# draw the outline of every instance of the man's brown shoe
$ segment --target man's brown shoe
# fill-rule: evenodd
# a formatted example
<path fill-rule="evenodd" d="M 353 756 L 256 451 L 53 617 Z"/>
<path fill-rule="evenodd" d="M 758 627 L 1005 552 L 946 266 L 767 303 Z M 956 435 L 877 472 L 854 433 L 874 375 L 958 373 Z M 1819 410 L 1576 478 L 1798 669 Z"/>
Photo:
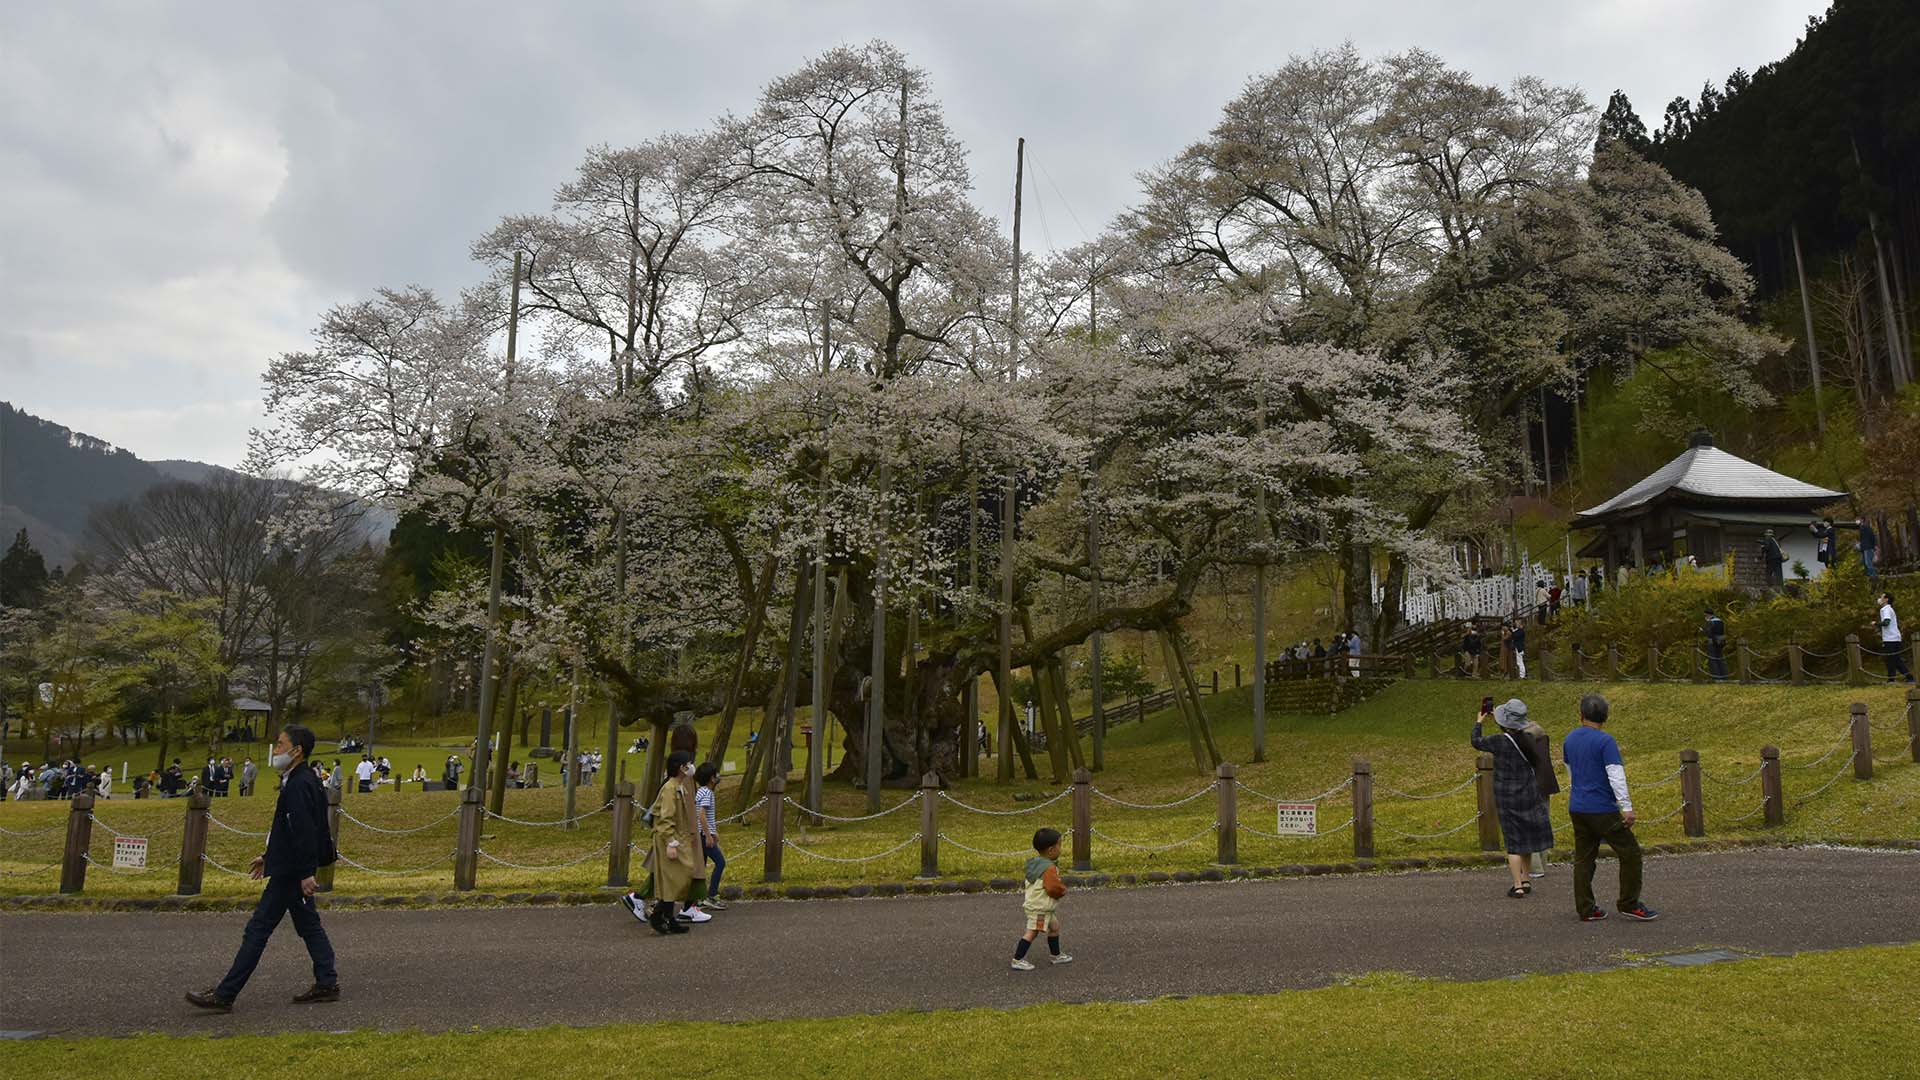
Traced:
<path fill-rule="evenodd" d="M 211 987 L 204 990 L 196 991 L 188 991 L 185 995 L 186 1000 L 194 1006 L 211 1011 L 226 1013 L 231 1012 L 233 1002 L 220 999 L 216 993 L 216 988 Z"/>
<path fill-rule="evenodd" d="M 340 989 L 337 984 L 329 985 L 321 985 L 317 983 L 307 990 L 293 997 L 292 1002 L 297 1004 L 334 1002 L 340 999 Z"/>

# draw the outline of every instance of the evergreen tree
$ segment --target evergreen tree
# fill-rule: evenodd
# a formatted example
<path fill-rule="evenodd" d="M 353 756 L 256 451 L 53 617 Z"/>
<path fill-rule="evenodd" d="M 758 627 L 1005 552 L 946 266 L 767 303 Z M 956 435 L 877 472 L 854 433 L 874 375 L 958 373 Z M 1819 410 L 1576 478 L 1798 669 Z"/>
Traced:
<path fill-rule="evenodd" d="M 1645 124 L 1635 111 L 1625 93 L 1617 88 L 1611 95 L 1600 119 L 1595 149 L 1596 153 L 1611 142 L 1621 142 L 1638 154 L 1645 156 L 1651 148 L 1651 141 Z"/>
<path fill-rule="evenodd" d="M 0 557 L 0 604 L 15 607 L 29 608 L 37 606 L 48 582 L 48 576 L 42 556 L 31 544 L 26 528 L 21 528 L 4 555 Z"/>

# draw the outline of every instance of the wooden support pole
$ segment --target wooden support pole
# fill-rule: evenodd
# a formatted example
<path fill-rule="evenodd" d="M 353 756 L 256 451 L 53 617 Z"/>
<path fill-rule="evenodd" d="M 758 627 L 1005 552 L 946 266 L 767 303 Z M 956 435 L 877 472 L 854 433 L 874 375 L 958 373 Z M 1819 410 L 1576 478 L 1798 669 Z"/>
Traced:
<path fill-rule="evenodd" d="M 1501 850 L 1501 836 L 1494 794 L 1494 757 L 1489 752 L 1477 755 L 1475 786 L 1478 815 L 1478 831 L 1481 851 L 1493 852 Z"/>
<path fill-rule="evenodd" d="M 1787 648 L 1791 685 L 1802 686 L 1806 684 L 1803 649 L 1797 642 L 1790 642 Z"/>
<path fill-rule="evenodd" d="M 180 859 L 178 869 L 176 895 L 185 896 L 200 895 L 203 885 L 211 796 L 210 792 L 197 788 L 189 793 L 184 817 Z M 337 842 L 339 791 L 327 788 L 329 822 Z M 326 866 L 316 871 L 316 880 L 324 890 L 331 890 L 334 867 Z"/>
<path fill-rule="evenodd" d="M 1912 762 L 1920 763 L 1920 689 L 1909 689 L 1906 694 L 1906 714 L 1909 737 L 1908 748 Z"/>
<path fill-rule="evenodd" d="M 922 774 L 920 788 L 920 803 L 921 863 L 918 878 L 930 879 L 939 877 L 939 854 L 938 807 L 940 788 L 939 778 L 932 770 Z"/>
<path fill-rule="evenodd" d="M 1660 658 L 1660 649 L 1658 644 L 1654 642 L 1649 642 L 1646 648 L 1647 680 L 1651 684 L 1660 681 L 1661 677 Z"/>
<path fill-rule="evenodd" d="M 1074 772 L 1071 801 L 1072 813 L 1072 869 L 1081 872 L 1092 870 L 1090 851 L 1092 810 L 1091 773 L 1083 768 Z"/>
<path fill-rule="evenodd" d="M 1607 671 L 1608 681 L 1620 681 L 1620 666 L 1619 649 L 1617 644 L 1610 643 L 1607 647 Z"/>
<path fill-rule="evenodd" d="M 611 840 L 609 851 L 607 887 L 622 887 L 630 884 L 633 835 L 635 786 L 632 782 L 618 782 L 615 787 Z"/>
<path fill-rule="evenodd" d="M 477 850 L 480 832 L 483 793 L 479 787 L 469 786 L 462 790 L 455 856 L 454 886 L 457 891 L 470 891 L 475 888 L 477 864 Z"/>
<path fill-rule="evenodd" d="M 767 811 L 765 827 L 765 841 L 763 849 L 763 881 L 771 883 L 781 881 L 784 840 L 784 803 L 785 777 L 777 774 L 769 783 L 767 789 Z"/>
<path fill-rule="evenodd" d="M 1216 863 L 1223 865 L 1237 865 L 1237 787 L 1235 766 L 1230 762 L 1222 762 L 1215 770 L 1216 783 L 1217 815 L 1216 835 L 1217 847 Z"/>
<path fill-rule="evenodd" d="M 1861 702 L 1854 702 L 1849 706 L 1851 743 L 1853 751 L 1852 763 L 1856 780 L 1871 780 L 1873 773 L 1873 761 L 1870 730 L 1867 706 Z"/>
<path fill-rule="evenodd" d="M 1764 805 L 1763 821 L 1767 827 L 1776 827 L 1784 824 L 1784 809 L 1779 749 L 1770 745 L 1762 748 L 1761 783 Z"/>
<path fill-rule="evenodd" d="M 1682 814 L 1684 835 L 1696 838 L 1705 836 L 1703 793 L 1698 751 L 1686 748 L 1680 752 L 1681 771 L 1680 784 L 1684 807 Z"/>
<path fill-rule="evenodd" d="M 1746 638 L 1742 637 L 1735 641 L 1735 649 L 1739 683 L 1744 685 L 1753 683 L 1750 652 Z"/>
<path fill-rule="evenodd" d="M 1367 759 L 1355 758 L 1352 765 L 1352 784 L 1353 850 L 1356 858 L 1373 858 L 1375 853 L 1374 829 L 1373 782 L 1370 763 Z"/>
<path fill-rule="evenodd" d="M 1862 662 L 1862 650 L 1858 634 L 1849 634 L 1846 638 L 1848 661 L 1848 675 L 1847 684 L 1851 686 L 1860 686 L 1865 684 L 1865 675 Z"/>
<path fill-rule="evenodd" d="M 94 796 L 85 792 L 72 797 L 65 841 L 59 892 L 64 895 L 75 895 L 83 893 L 90 845 Z"/>

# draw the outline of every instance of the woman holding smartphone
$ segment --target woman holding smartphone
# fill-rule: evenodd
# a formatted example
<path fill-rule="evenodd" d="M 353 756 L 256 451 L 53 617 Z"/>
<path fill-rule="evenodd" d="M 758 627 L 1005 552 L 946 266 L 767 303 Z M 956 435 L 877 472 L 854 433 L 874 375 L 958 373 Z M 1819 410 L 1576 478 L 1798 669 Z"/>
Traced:
<path fill-rule="evenodd" d="M 1494 755 L 1494 800 L 1505 845 L 1512 884 L 1507 893 L 1511 899 L 1531 896 L 1532 886 L 1529 874 L 1531 854 L 1552 848 L 1553 834 L 1539 776 L 1552 771 L 1551 760 L 1542 760 L 1536 740 L 1526 730 L 1529 726 L 1526 703 L 1516 698 L 1496 707 L 1490 697 L 1483 700 L 1472 729 L 1471 742 L 1475 749 Z M 1483 735 L 1483 723 L 1491 716 L 1500 730 L 1492 736 Z"/>

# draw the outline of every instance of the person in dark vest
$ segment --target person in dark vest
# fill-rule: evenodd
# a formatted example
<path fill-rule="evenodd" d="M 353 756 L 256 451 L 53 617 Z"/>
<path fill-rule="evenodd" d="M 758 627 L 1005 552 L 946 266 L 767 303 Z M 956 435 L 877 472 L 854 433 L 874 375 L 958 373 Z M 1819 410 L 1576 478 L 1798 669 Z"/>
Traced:
<path fill-rule="evenodd" d="M 185 994 L 188 1002 L 200 1008 L 227 1013 L 250 978 L 276 926 L 289 914 L 312 959 L 314 985 L 291 999 L 298 1004 L 338 1001 L 340 994 L 333 949 L 321 923 L 315 904 L 317 869 L 335 862 L 335 849 L 326 823 L 327 805 L 322 786 L 307 760 L 316 743 L 312 731 L 300 725 L 286 725 L 279 734 L 269 763 L 284 772 L 265 851 L 250 862 L 250 876 L 267 879 L 261 898 L 243 932 L 243 942 L 226 976 L 215 986 Z"/>
<path fill-rule="evenodd" d="M 1727 671 L 1724 653 L 1726 638 L 1726 627 L 1724 621 L 1710 608 L 1706 608 L 1703 629 L 1706 645 L 1709 674 L 1715 681 L 1727 679 Z"/>

